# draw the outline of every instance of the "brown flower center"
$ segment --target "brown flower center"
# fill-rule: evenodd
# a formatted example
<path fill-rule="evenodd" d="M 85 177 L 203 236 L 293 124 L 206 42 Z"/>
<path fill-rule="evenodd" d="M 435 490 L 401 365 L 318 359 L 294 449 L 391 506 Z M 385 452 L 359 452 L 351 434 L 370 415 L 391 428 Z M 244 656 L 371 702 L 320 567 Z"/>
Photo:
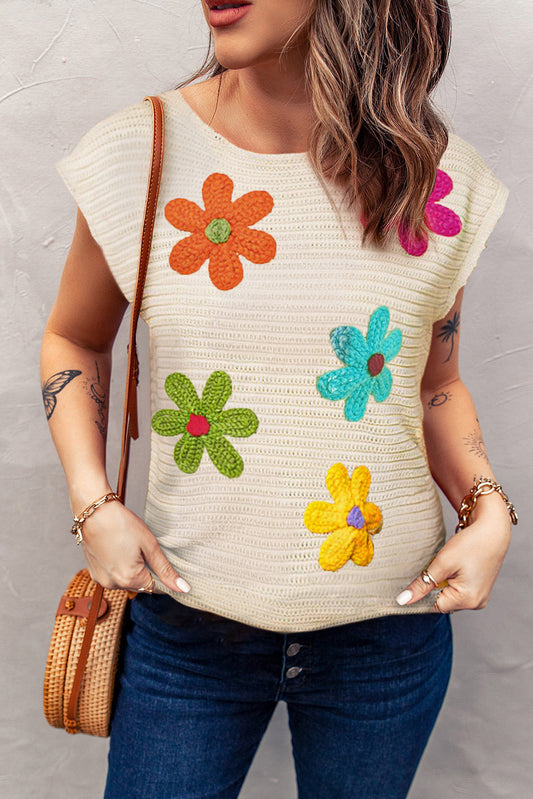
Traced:
<path fill-rule="evenodd" d="M 368 360 L 367 364 L 367 368 L 369 373 L 373 378 L 380 374 L 385 364 L 385 359 L 382 353 L 374 353 Z"/>

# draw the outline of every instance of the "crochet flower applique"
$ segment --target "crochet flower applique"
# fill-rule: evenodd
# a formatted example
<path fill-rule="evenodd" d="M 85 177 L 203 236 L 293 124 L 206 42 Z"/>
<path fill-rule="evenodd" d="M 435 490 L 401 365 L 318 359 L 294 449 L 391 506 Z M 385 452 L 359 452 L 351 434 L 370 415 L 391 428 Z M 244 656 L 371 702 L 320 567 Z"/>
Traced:
<path fill-rule="evenodd" d="M 356 565 L 367 566 L 372 561 L 374 553 L 374 545 L 371 537 L 379 532 L 382 526 L 382 512 L 378 506 L 366 500 L 369 491 L 371 476 L 367 466 L 357 466 L 350 479 L 346 467 L 341 463 L 337 463 L 328 470 L 326 484 L 334 502 L 313 501 L 309 504 L 304 515 L 304 522 L 310 532 L 318 534 L 330 534 L 321 546 L 318 561 L 321 568 L 327 571 L 337 571 L 351 559 Z"/>
<path fill-rule="evenodd" d="M 206 383 L 200 400 L 191 381 L 182 373 L 174 373 L 168 376 L 165 382 L 165 390 L 170 399 L 178 406 L 178 410 L 166 409 L 157 411 L 152 418 L 152 427 L 156 433 L 165 436 L 181 436 L 174 449 L 174 459 L 179 469 L 188 474 L 195 473 L 199 466 L 205 449 L 214 465 L 221 474 L 231 478 L 239 477 L 244 467 L 243 460 L 225 436 L 240 437 L 248 437 L 255 433 L 258 427 L 258 420 L 254 412 L 248 409 L 223 409 L 232 392 L 231 378 L 224 371 L 216 371 L 211 374 Z"/>
<path fill-rule="evenodd" d="M 450 176 L 442 170 L 437 169 L 435 185 L 426 205 L 425 214 L 426 223 L 430 230 L 442 236 L 450 237 L 458 235 L 462 228 L 462 223 L 460 217 L 448 207 L 441 205 L 438 201 L 447 196 L 453 190 L 453 182 Z M 426 232 L 421 239 L 411 239 L 406 228 L 400 224 L 398 232 L 400 243 L 406 252 L 414 256 L 421 256 L 426 252 L 428 245 L 428 237 Z"/>
<path fill-rule="evenodd" d="M 243 279 L 243 268 L 240 255 L 255 264 L 264 264 L 273 259 L 276 253 L 276 242 L 270 234 L 250 227 L 271 212 L 274 203 L 270 194 L 265 191 L 251 191 L 232 202 L 233 182 L 226 174 L 213 173 L 205 181 L 201 190 L 206 210 L 201 209 L 197 204 L 186 199 L 172 199 L 165 207 L 165 217 L 177 230 L 188 231 L 191 235 L 179 241 L 172 249 L 169 260 L 172 269 L 183 275 L 188 275 L 198 271 L 205 261 L 209 260 L 209 273 L 212 283 L 220 290 L 234 289 Z"/>
<path fill-rule="evenodd" d="M 331 343 L 337 357 L 346 365 L 342 368 L 328 372 L 317 379 L 317 389 L 324 398 L 335 401 L 345 400 L 344 416 L 350 421 L 358 421 L 363 418 L 371 393 L 377 402 L 383 402 L 389 396 L 392 386 L 392 374 L 385 364 L 394 358 L 399 352 L 402 342 L 402 333 L 398 327 L 387 333 L 391 314 L 386 306 L 380 306 L 370 317 L 366 339 L 358 328 L 346 326 L 337 327 L 330 334 Z"/>

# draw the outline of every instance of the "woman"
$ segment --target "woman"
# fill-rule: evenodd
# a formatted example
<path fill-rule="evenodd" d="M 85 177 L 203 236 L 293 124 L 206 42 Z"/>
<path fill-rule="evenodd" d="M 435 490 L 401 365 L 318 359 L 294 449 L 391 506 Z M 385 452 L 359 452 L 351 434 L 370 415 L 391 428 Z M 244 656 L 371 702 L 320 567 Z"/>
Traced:
<path fill-rule="evenodd" d="M 146 516 L 143 521 L 117 502 L 104 503 L 83 525 L 83 549 L 91 574 L 100 584 L 140 591 L 132 606 L 112 728 L 106 797 L 159 797 L 236 797 L 277 701 L 288 707 L 300 799 L 405 797 L 444 697 L 451 663 L 450 612 L 485 606 L 509 544 L 510 518 L 498 490 L 479 498 L 466 528 L 446 542 L 434 479 L 456 509 L 480 477 L 493 481 L 473 403 L 457 372 L 462 288 L 505 204 L 507 191 L 468 144 L 447 132 L 427 97 L 442 74 L 449 46 L 448 5 L 427 0 L 263 0 L 229 5 L 201 2 L 214 42 L 214 59 L 196 76 L 208 79 L 162 94 L 166 118 L 165 163 L 143 308 L 151 337 L 152 449 Z M 58 168 L 79 205 L 75 235 L 43 343 L 43 375 L 51 430 L 66 473 L 74 514 L 111 491 L 104 465 L 111 346 L 134 287 L 151 139 L 151 112 L 140 102 L 95 126 Z"/>

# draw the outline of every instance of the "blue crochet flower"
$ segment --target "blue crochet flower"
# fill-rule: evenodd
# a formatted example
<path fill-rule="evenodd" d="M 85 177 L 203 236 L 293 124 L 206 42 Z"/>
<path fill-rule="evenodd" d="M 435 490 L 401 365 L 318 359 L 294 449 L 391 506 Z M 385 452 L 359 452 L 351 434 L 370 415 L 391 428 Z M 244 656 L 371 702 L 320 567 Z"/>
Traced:
<path fill-rule="evenodd" d="M 392 374 L 385 364 L 396 356 L 401 348 L 402 340 L 401 330 L 397 328 L 387 334 L 390 318 L 389 308 L 381 305 L 370 317 L 366 339 L 359 329 L 343 325 L 333 330 L 330 335 L 332 346 L 338 358 L 344 363 L 345 367 L 326 373 L 317 379 L 317 388 L 323 397 L 334 401 L 345 400 L 345 417 L 350 421 L 358 421 L 364 417 L 370 393 L 377 402 L 382 402 L 389 396 L 392 386 Z"/>

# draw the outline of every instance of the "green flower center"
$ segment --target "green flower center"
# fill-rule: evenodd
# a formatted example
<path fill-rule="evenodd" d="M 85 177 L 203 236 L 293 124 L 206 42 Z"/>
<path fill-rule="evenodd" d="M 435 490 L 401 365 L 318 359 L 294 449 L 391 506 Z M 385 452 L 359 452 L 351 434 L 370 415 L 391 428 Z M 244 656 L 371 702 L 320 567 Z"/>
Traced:
<path fill-rule="evenodd" d="M 385 364 L 385 359 L 382 353 L 374 353 L 368 360 L 367 364 L 367 368 L 369 373 L 373 378 L 380 374 Z"/>
<path fill-rule="evenodd" d="M 216 244 L 225 243 L 229 238 L 231 234 L 231 226 L 227 220 L 223 218 L 214 218 L 205 229 L 205 236 L 212 242 Z"/>
<path fill-rule="evenodd" d="M 187 432 L 192 436 L 199 437 L 208 433 L 210 429 L 210 425 L 205 416 L 193 414 L 191 412 L 186 428 Z"/>

